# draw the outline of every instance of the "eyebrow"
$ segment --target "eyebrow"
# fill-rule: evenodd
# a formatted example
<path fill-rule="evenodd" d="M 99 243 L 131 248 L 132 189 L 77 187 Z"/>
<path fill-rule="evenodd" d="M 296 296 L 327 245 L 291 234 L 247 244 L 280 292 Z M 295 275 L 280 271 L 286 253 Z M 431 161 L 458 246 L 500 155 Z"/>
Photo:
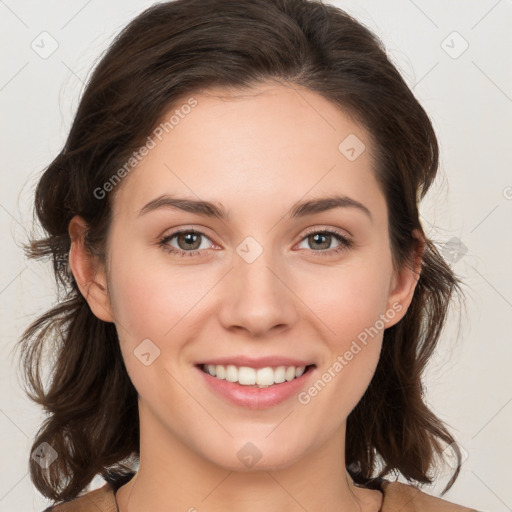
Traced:
<path fill-rule="evenodd" d="M 228 220 L 229 214 L 220 203 L 216 203 L 207 201 L 174 197 L 167 194 L 163 194 L 145 204 L 138 212 L 139 217 L 150 212 L 163 208 L 177 209 L 198 215 L 215 218 L 222 220 Z M 364 213 L 372 222 L 373 219 L 370 210 L 360 202 L 347 196 L 341 195 L 334 195 L 332 196 L 297 202 L 292 207 L 288 213 L 288 218 L 298 218 L 331 210 L 337 208 L 352 208 Z"/>

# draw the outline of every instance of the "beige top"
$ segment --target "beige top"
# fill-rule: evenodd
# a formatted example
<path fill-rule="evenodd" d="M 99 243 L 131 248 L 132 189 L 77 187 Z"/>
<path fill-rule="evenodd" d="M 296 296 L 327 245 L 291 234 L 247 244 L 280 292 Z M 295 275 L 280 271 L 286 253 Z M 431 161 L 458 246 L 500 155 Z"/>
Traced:
<path fill-rule="evenodd" d="M 383 498 L 383 504 L 380 512 L 479 512 L 474 509 L 467 508 L 424 493 L 413 486 L 397 482 L 386 481 L 382 484 Z M 109 483 L 102 487 L 77 498 L 71 501 L 48 508 L 43 512 L 117 512 L 117 508 L 113 489 Z"/>

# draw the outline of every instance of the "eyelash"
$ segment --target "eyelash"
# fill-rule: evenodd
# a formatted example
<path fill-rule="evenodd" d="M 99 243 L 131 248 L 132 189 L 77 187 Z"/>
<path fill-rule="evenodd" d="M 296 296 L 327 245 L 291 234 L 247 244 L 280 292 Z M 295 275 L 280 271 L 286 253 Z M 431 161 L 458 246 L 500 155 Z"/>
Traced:
<path fill-rule="evenodd" d="M 318 251 L 312 251 L 315 256 L 322 257 L 329 256 L 340 253 L 353 247 L 353 241 L 338 231 L 327 229 L 323 230 L 313 229 L 306 233 L 300 241 L 301 242 L 309 236 L 313 234 L 325 234 L 332 235 L 340 242 L 339 246 L 333 249 Z M 192 229 L 184 229 L 173 232 L 158 241 L 158 246 L 168 253 L 184 257 L 188 256 L 191 257 L 201 253 L 202 250 L 185 251 L 177 249 L 167 244 L 169 241 L 178 235 L 185 233 L 189 234 L 193 233 L 204 237 L 210 239 L 205 233 Z"/>

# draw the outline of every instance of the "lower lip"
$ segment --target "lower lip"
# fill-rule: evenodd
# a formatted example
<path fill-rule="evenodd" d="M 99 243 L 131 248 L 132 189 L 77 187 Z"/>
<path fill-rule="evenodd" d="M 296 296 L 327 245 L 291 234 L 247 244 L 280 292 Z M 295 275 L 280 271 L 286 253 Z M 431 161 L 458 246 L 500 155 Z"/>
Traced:
<path fill-rule="evenodd" d="M 225 398 L 231 403 L 251 409 L 263 409 L 272 407 L 277 405 L 297 394 L 304 386 L 314 372 L 317 367 L 310 367 L 308 371 L 304 373 L 300 377 L 264 388 L 260 388 L 253 386 L 243 385 L 216 378 L 205 372 L 196 366 L 197 370 L 202 376 L 210 389 Z"/>

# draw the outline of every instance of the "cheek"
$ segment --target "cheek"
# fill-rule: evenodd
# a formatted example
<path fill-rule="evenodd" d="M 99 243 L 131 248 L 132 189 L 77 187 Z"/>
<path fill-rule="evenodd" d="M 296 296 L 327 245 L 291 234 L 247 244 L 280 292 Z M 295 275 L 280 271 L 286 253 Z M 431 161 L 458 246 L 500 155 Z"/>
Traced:
<path fill-rule="evenodd" d="M 370 383 L 379 360 L 384 326 L 383 316 L 391 318 L 395 313 L 390 314 L 386 312 L 391 265 L 376 259 L 366 259 L 363 265 L 358 263 L 343 268 L 328 281 L 318 282 L 315 288 L 310 281 L 308 285 L 311 300 L 308 304 L 318 317 L 317 326 L 324 333 L 325 353 L 316 383 L 304 398 L 304 402 L 315 400 L 318 408 L 325 408 L 325 414 L 334 414 L 337 420 L 343 420 L 359 401 Z M 318 399 L 314 398 L 317 394 L 324 397 Z"/>
<path fill-rule="evenodd" d="M 300 294 L 308 299 L 304 302 L 324 325 L 322 330 L 328 333 L 331 345 L 338 345 L 341 350 L 345 344 L 367 328 L 374 326 L 386 309 L 388 300 L 390 272 L 388 265 L 367 259 L 360 261 L 355 261 L 349 265 L 341 267 L 337 270 L 330 269 L 324 276 L 318 275 L 309 277 L 303 283 L 303 288 Z M 382 331 L 382 322 L 378 322 L 377 328 Z"/>
<path fill-rule="evenodd" d="M 157 399 L 161 392 L 174 384 L 171 376 L 179 362 L 183 347 L 192 336 L 197 333 L 198 323 L 194 319 L 201 315 L 207 301 L 203 300 L 218 278 L 210 272 L 202 272 L 195 268 L 181 269 L 160 263 L 148 264 L 148 258 L 138 257 L 135 251 L 131 252 L 119 245 L 116 253 L 112 252 L 109 288 L 121 350 L 127 371 L 134 385 L 141 396 L 150 396 Z"/>
<path fill-rule="evenodd" d="M 178 270 L 166 265 L 150 263 L 142 257 L 137 257 L 137 253 L 116 258 L 112 255 L 111 290 L 112 305 L 116 321 L 123 330 L 122 341 L 129 344 L 139 343 L 145 338 L 150 338 L 163 347 L 175 329 L 183 329 L 184 324 L 180 323 L 190 310 L 200 303 L 201 299 L 212 285 L 208 279 L 202 279 L 194 269 Z"/>

